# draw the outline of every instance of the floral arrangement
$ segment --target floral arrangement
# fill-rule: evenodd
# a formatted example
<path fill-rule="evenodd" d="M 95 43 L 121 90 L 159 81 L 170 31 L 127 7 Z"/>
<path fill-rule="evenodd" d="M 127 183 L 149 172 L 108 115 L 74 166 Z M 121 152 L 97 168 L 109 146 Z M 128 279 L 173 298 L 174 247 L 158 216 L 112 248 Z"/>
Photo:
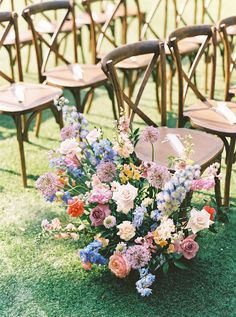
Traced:
<path fill-rule="evenodd" d="M 185 140 L 186 156 L 170 159 L 175 172 L 171 173 L 167 167 L 161 166 L 154 162 L 141 162 L 135 154 L 135 146 L 139 140 L 154 145 L 159 138 L 158 128 L 148 127 L 140 134 L 138 130 L 132 131 L 128 120 L 124 115 L 118 121 L 115 135 L 112 141 L 104 137 L 101 129 L 96 128 L 88 132 L 88 121 L 74 108 L 69 109 L 64 98 L 58 104 L 63 106 L 63 114 L 66 125 L 61 131 L 61 143 L 58 149 L 49 153 L 50 167 L 55 170 L 42 175 L 36 182 L 36 187 L 48 201 L 62 204 L 72 219 L 70 223 L 64 224 L 57 218 L 50 221 L 46 219 L 42 221 L 43 235 L 48 235 L 56 239 L 72 239 L 84 246 L 79 249 L 79 256 L 82 266 L 86 270 L 91 270 L 94 265 L 107 265 L 111 272 L 121 279 L 127 277 L 132 270 L 138 270 L 140 277 L 136 284 L 137 291 L 143 296 L 149 296 L 152 292 L 151 286 L 155 280 L 155 274 L 160 267 L 166 273 L 171 263 L 180 268 L 185 268 L 185 259 L 189 260 L 195 257 L 199 249 L 196 239 L 199 231 L 212 228 L 215 216 L 215 209 L 210 206 L 206 206 L 201 210 L 190 208 L 189 199 L 191 191 L 202 189 L 208 190 L 214 187 L 219 167 L 216 162 L 201 176 L 200 167 L 194 164 L 188 156 L 192 152 L 190 143 Z"/>

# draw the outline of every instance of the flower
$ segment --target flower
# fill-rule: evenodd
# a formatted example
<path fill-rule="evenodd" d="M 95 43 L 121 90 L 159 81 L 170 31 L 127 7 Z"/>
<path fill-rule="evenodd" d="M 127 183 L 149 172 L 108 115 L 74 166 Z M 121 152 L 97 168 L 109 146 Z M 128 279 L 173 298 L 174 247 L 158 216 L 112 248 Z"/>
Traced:
<path fill-rule="evenodd" d="M 119 119 L 118 126 L 118 130 L 122 132 L 126 132 L 126 134 L 129 130 L 130 126 L 130 119 L 128 117 L 122 116 Z"/>
<path fill-rule="evenodd" d="M 92 209 L 89 216 L 93 226 L 98 226 L 102 225 L 104 220 L 111 212 L 109 206 L 100 204 L 99 205 Z"/>
<path fill-rule="evenodd" d="M 155 280 L 155 275 L 149 273 L 147 269 L 143 268 L 139 270 L 140 275 L 140 279 L 136 282 L 136 288 L 138 292 L 139 293 L 144 297 L 149 296 L 152 294 L 152 290 L 150 287 L 153 283 Z"/>
<path fill-rule="evenodd" d="M 121 243 L 118 243 L 115 250 L 121 253 L 125 253 L 127 249 L 127 244 L 123 242 L 119 242 Z"/>
<path fill-rule="evenodd" d="M 138 228 L 142 225 L 144 218 L 145 212 L 146 214 L 147 210 L 146 208 L 142 206 L 137 206 L 133 214 L 134 215 L 133 224 L 134 226 Z"/>
<path fill-rule="evenodd" d="M 166 216 L 164 216 L 161 220 L 161 222 L 159 226 L 156 229 L 153 234 L 154 234 L 154 241 L 157 243 L 159 243 L 160 240 L 166 240 L 171 238 L 172 237 L 172 233 L 176 230 L 173 220 L 169 218 Z"/>
<path fill-rule="evenodd" d="M 36 187 L 46 199 L 51 200 L 52 196 L 53 198 L 58 190 L 58 188 L 59 184 L 57 176 L 55 174 L 48 172 L 38 178 L 36 182 Z"/>
<path fill-rule="evenodd" d="M 151 254 L 148 249 L 145 246 L 141 245 L 135 245 L 129 248 L 128 249 L 125 254 L 128 262 L 133 269 L 139 269 L 147 265 L 149 262 L 151 258 Z"/>
<path fill-rule="evenodd" d="M 207 179 L 201 179 L 193 180 L 191 188 L 191 190 L 195 191 L 196 190 L 207 190 L 207 191 L 213 188 L 214 188 L 215 184 L 215 182 L 214 178 L 211 178 Z"/>
<path fill-rule="evenodd" d="M 112 193 L 110 189 L 109 190 L 109 186 L 103 185 L 104 186 L 96 187 L 94 188 L 91 193 L 89 198 L 89 202 L 94 203 L 104 204 L 108 203 L 108 202 L 112 197 Z"/>
<path fill-rule="evenodd" d="M 69 199 L 68 204 L 67 213 L 73 217 L 80 217 L 84 212 L 84 203 L 77 198 L 75 196 L 73 199 Z"/>
<path fill-rule="evenodd" d="M 125 185 L 122 185 L 118 184 L 116 189 L 117 190 L 113 192 L 113 201 L 114 199 L 117 205 L 117 211 L 120 212 L 127 214 L 134 206 L 134 201 L 138 194 L 138 189 L 129 183 Z"/>
<path fill-rule="evenodd" d="M 116 218 L 114 216 L 110 215 L 108 216 L 104 219 L 103 224 L 105 227 L 105 228 L 109 229 L 115 226 L 116 224 Z"/>
<path fill-rule="evenodd" d="M 142 202 L 142 206 L 147 207 L 152 204 L 154 200 L 152 198 L 146 197 Z"/>
<path fill-rule="evenodd" d="M 152 126 L 149 126 L 145 128 L 141 134 L 140 139 L 141 140 L 144 142 L 149 142 L 153 144 L 157 142 L 159 138 L 159 132 L 158 128 L 156 128 Z"/>
<path fill-rule="evenodd" d="M 52 226 L 47 219 L 44 219 L 43 221 L 42 219 L 41 226 L 45 231 L 49 231 L 52 230 Z"/>
<path fill-rule="evenodd" d="M 72 155 L 72 156 L 76 155 L 78 158 L 81 151 L 81 147 L 80 149 L 79 144 L 75 138 L 71 138 L 73 139 L 67 139 L 62 142 L 61 143 L 60 147 L 59 152 L 64 155 Z"/>
<path fill-rule="evenodd" d="M 87 271 L 92 269 L 92 265 L 89 261 L 87 262 L 82 262 L 82 267 Z"/>
<path fill-rule="evenodd" d="M 204 209 L 200 211 L 196 210 L 198 209 L 193 208 L 191 211 L 191 216 L 187 224 L 186 229 L 191 229 L 194 234 L 195 234 L 199 231 L 210 227 L 210 225 L 214 223 L 214 222 L 210 220 L 211 216 L 210 213 L 209 213 Z"/>
<path fill-rule="evenodd" d="M 98 129 L 96 128 L 94 129 L 87 134 L 86 138 L 88 142 L 90 145 L 97 141 L 102 135 L 102 133 L 101 129 Z"/>
<path fill-rule="evenodd" d="M 134 147 L 127 134 L 122 132 L 117 136 L 117 140 L 114 143 L 113 150 L 117 152 L 118 154 L 119 155 L 124 158 L 128 158 L 134 151 Z"/>
<path fill-rule="evenodd" d="M 135 228 L 130 221 L 124 221 L 119 225 L 117 227 L 119 230 L 117 234 L 118 235 L 119 235 L 122 240 L 128 241 L 134 237 L 135 235 Z"/>
<path fill-rule="evenodd" d="M 212 207 L 208 206 L 204 206 L 203 209 L 204 210 L 206 210 L 210 215 L 210 220 L 214 220 L 214 216 L 216 212 L 216 210 Z"/>
<path fill-rule="evenodd" d="M 151 163 L 150 166 L 147 171 L 147 175 L 146 177 L 151 186 L 152 186 L 158 189 L 161 188 L 163 188 L 164 184 L 170 180 L 171 175 L 167 167 L 159 165 L 155 163 Z"/>
<path fill-rule="evenodd" d="M 108 266 L 112 273 L 114 273 L 117 277 L 121 278 L 125 278 L 129 273 L 131 269 L 131 268 L 128 262 L 125 257 L 125 256 L 118 252 L 116 252 L 110 257 Z"/>
<path fill-rule="evenodd" d="M 76 228 L 72 223 L 68 223 L 70 224 L 67 224 L 66 229 L 70 231 L 72 231 L 76 229 Z"/>
<path fill-rule="evenodd" d="M 55 230 L 60 230 L 61 228 L 61 223 L 59 219 L 58 218 L 54 218 L 51 223 L 52 229 Z"/>
<path fill-rule="evenodd" d="M 180 240 L 176 240 L 174 243 L 175 248 L 175 252 L 180 253 L 182 253 L 185 258 L 187 259 L 191 259 L 195 257 L 199 249 L 199 247 L 198 243 L 193 240 L 196 238 L 196 235 L 191 235 L 181 241 Z"/>
<path fill-rule="evenodd" d="M 80 250 L 79 255 L 81 260 L 84 264 L 88 263 L 95 264 L 105 265 L 107 262 L 106 258 L 102 256 L 99 252 L 100 248 L 102 247 L 102 243 L 99 241 L 95 240 L 92 242 L 87 246 L 84 249 Z"/>
<path fill-rule="evenodd" d="M 116 167 L 114 163 L 112 162 L 103 162 L 98 165 L 97 166 L 96 171 L 97 169 L 97 174 L 101 182 L 112 182 L 114 179 L 116 175 Z"/>
<path fill-rule="evenodd" d="M 77 133 L 77 132 L 73 125 L 68 125 L 70 126 L 66 126 L 62 128 L 60 132 L 62 142 L 63 141 L 65 141 L 67 139 L 71 139 L 76 137 Z"/>

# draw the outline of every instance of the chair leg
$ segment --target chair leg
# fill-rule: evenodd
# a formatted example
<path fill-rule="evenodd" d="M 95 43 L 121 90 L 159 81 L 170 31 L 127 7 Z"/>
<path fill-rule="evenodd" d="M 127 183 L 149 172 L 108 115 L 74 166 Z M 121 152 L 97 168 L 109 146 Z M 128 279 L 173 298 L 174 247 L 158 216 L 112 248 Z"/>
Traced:
<path fill-rule="evenodd" d="M 87 102 L 86 113 L 88 114 L 90 111 L 93 99 L 94 99 L 94 90 L 91 90 L 93 91 L 89 94 Z"/>
<path fill-rule="evenodd" d="M 221 188 L 221 182 L 219 178 L 217 177 L 215 177 L 215 197 L 217 206 L 219 209 L 222 205 L 222 201 Z M 221 170 L 221 155 L 217 161 L 220 163 L 219 174 Z"/>
<path fill-rule="evenodd" d="M 111 101 L 112 105 L 112 108 L 115 121 L 116 120 L 118 119 L 116 110 L 116 106 L 114 92 L 113 87 L 110 83 L 106 83 L 105 86 L 106 89 L 108 93 L 108 95 Z M 120 114 L 119 112 L 118 117 Z"/>
<path fill-rule="evenodd" d="M 61 130 L 62 129 L 64 125 L 63 120 L 62 111 L 57 110 L 55 106 L 53 105 L 51 108 L 51 110 L 54 116 L 56 122 L 59 126 Z"/>
<path fill-rule="evenodd" d="M 230 137 L 230 144 L 228 149 L 226 149 L 228 153 L 225 155 L 227 156 L 226 167 L 225 186 L 224 193 L 224 205 L 225 207 L 229 207 L 230 191 L 230 186 L 232 170 L 232 166 L 234 162 L 234 158 L 235 146 L 236 138 L 232 137 L 231 139 Z"/>
<path fill-rule="evenodd" d="M 76 107 L 78 112 L 83 113 L 82 105 L 81 100 L 81 94 L 80 89 L 73 89 L 72 92 L 75 99 Z"/>
<path fill-rule="evenodd" d="M 22 126 L 22 119 L 20 115 L 16 116 L 14 121 L 15 121 L 16 128 L 17 132 L 17 139 L 19 147 L 20 156 L 21 164 L 21 170 L 23 185 L 25 187 L 27 187 L 27 183 L 26 168 L 25 158 L 24 149 L 23 139 Z"/>
<path fill-rule="evenodd" d="M 39 137 L 40 128 L 42 119 L 42 112 L 39 112 L 37 115 L 36 120 L 35 135 L 37 137 Z"/>

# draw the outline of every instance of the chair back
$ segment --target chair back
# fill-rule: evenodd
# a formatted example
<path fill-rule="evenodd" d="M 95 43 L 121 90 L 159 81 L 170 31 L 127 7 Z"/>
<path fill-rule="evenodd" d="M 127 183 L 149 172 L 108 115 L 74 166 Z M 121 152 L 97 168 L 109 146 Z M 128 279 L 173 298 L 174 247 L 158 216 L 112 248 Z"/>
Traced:
<path fill-rule="evenodd" d="M 107 51 L 115 48 L 123 44 L 123 45 L 127 43 L 128 35 L 128 5 L 129 1 L 125 0 L 82 0 L 85 10 L 89 15 L 91 23 L 90 24 L 90 34 L 92 41 L 92 54 L 93 58 L 96 62 L 100 59 L 96 58 L 104 51 Z M 136 9 L 137 13 L 138 23 L 139 24 L 138 29 L 139 30 L 141 29 L 142 17 L 139 4 L 139 0 L 133 0 L 132 6 Z M 106 15 L 105 23 L 101 24 L 96 21 L 96 9 L 100 7 L 100 11 Z M 122 12 L 121 23 L 120 28 L 115 30 L 115 24 L 118 19 L 120 11 Z M 140 40 L 140 32 L 139 32 L 136 40 Z"/>
<path fill-rule="evenodd" d="M 200 2 L 199 0 L 173 0 L 175 13 L 175 28 L 178 28 L 189 25 L 195 25 L 199 23 L 198 15 Z"/>
<path fill-rule="evenodd" d="M 230 97 L 229 90 L 230 88 L 232 75 L 236 67 L 236 65 L 235 44 L 233 42 L 233 38 L 232 34 L 230 30 L 232 30 L 236 29 L 236 16 L 232 16 L 222 20 L 219 22 L 219 26 L 218 28 L 222 38 L 224 45 L 224 65 L 225 87 L 225 100 L 231 100 L 232 95 Z"/>
<path fill-rule="evenodd" d="M 189 26 L 178 29 L 170 34 L 169 37 L 168 45 L 175 62 L 177 71 L 178 79 L 178 127 L 182 127 L 185 122 L 183 114 L 185 104 L 187 95 L 190 88 L 197 98 L 205 102 L 206 98 L 200 91 L 195 81 L 194 81 L 197 69 L 199 69 L 200 61 L 205 57 L 205 53 L 208 51 L 211 46 L 213 48 L 212 59 L 211 85 L 210 90 L 210 98 L 213 99 L 214 97 L 215 86 L 216 64 L 216 28 L 209 25 L 200 25 L 196 26 Z M 198 51 L 194 53 L 193 60 L 189 70 L 184 69 L 184 61 L 180 54 L 178 47 L 178 42 L 182 40 L 199 36 L 204 37 L 202 43 L 199 47 Z"/>
<path fill-rule="evenodd" d="M 4 51 L 2 50 L 7 48 L 3 45 L 8 35 L 9 36 L 14 37 L 15 41 L 16 55 L 17 64 L 18 76 L 19 81 L 23 81 L 22 63 L 21 60 L 20 47 L 19 36 L 18 25 L 17 21 L 18 17 L 17 13 L 13 12 L 7 12 L 0 12 L 0 24 L 3 30 L 0 34 L 0 51 Z M 1 77 L 5 80 L 10 83 L 14 83 L 15 81 L 14 70 L 11 74 L 7 74 L 4 69 L 0 69 L 0 77 Z M 9 63 L 10 65 L 10 60 Z"/>
<path fill-rule="evenodd" d="M 72 1 L 66 0 L 57 0 L 53 1 L 49 1 L 32 4 L 28 6 L 23 10 L 22 15 L 27 22 L 32 32 L 34 46 L 36 51 L 36 57 L 40 83 L 44 80 L 44 75 L 50 56 L 54 55 L 58 61 L 60 61 L 65 64 L 69 64 L 73 62 L 77 63 L 78 59 L 77 52 L 77 40 L 75 20 L 74 11 L 74 6 Z M 73 40 L 74 60 L 70 61 L 65 57 L 63 53 L 59 52 L 59 48 L 58 45 L 61 39 L 59 37 L 65 25 L 70 17 Z M 57 16 L 56 27 L 51 30 L 50 37 L 48 31 L 44 33 L 41 28 L 37 26 L 38 21 L 37 21 L 36 17 L 40 16 L 40 20 L 44 17 L 45 26 L 48 25 L 48 17 L 51 14 Z M 42 49 L 45 45 L 47 49 L 45 55 L 43 55 L 44 50 Z"/>
<path fill-rule="evenodd" d="M 164 47 L 164 43 L 156 40 L 151 41 L 144 41 L 125 45 L 115 49 L 105 56 L 101 61 L 102 69 L 111 81 L 113 85 L 118 106 L 119 114 L 124 113 L 125 109 L 125 105 L 127 104 L 130 115 L 130 120 L 132 123 L 136 113 L 146 124 L 156 126 L 158 125 L 140 109 L 141 98 L 147 85 L 148 80 L 159 61 L 161 80 L 161 124 L 166 126 L 166 64 Z M 144 74 L 135 97 L 128 97 L 123 88 L 122 89 L 121 79 L 118 77 L 116 65 L 120 62 L 126 59 L 136 57 L 145 54 L 153 54 L 152 58 L 150 58 L 149 64 L 144 71 Z"/>
<path fill-rule="evenodd" d="M 222 0 L 202 0 L 202 23 L 210 23 L 214 24 L 218 22 L 221 18 L 222 10 Z"/>
<path fill-rule="evenodd" d="M 144 25 L 143 26 L 141 32 L 141 40 L 148 39 L 155 39 L 164 40 L 166 37 L 168 33 L 169 29 L 172 29 L 177 26 L 175 25 L 175 21 L 169 19 L 168 13 L 170 12 L 171 8 L 171 3 L 172 5 L 172 10 L 173 8 L 173 2 L 175 1 L 163 0 L 153 0 L 152 5 L 150 9 L 147 14 Z M 171 20 L 173 23 L 174 21 L 173 25 L 170 25 Z M 161 24 L 160 21 L 164 21 Z"/>

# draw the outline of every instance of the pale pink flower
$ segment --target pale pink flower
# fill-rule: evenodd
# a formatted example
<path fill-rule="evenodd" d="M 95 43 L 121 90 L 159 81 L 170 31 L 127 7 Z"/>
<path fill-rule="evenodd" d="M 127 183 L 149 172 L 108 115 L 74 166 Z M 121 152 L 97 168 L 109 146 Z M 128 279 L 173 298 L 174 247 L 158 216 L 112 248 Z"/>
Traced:
<path fill-rule="evenodd" d="M 140 139 L 141 141 L 145 142 L 149 142 L 153 144 L 157 142 L 159 138 L 159 132 L 158 128 L 156 128 L 152 126 L 149 126 L 145 128 L 141 134 Z"/>
<path fill-rule="evenodd" d="M 61 228 L 61 223 L 59 219 L 58 218 L 54 218 L 51 223 L 53 231 L 54 230 L 60 230 Z"/>
<path fill-rule="evenodd" d="M 191 188 L 191 190 L 207 190 L 207 191 L 213 188 L 214 188 L 215 184 L 215 182 L 214 178 L 210 178 L 206 179 L 201 179 L 193 180 Z"/>
<path fill-rule="evenodd" d="M 105 204 L 109 202 L 109 201 L 112 197 L 112 192 L 109 188 L 109 186 L 105 186 L 105 185 L 102 187 L 97 187 L 93 188 L 93 189 L 90 195 L 89 200 L 90 203 L 94 203 Z"/>
<path fill-rule="evenodd" d="M 175 252 L 180 253 L 182 253 L 185 258 L 189 260 L 195 257 L 199 249 L 199 247 L 198 243 L 193 240 L 196 238 L 196 235 L 191 235 L 181 241 L 179 240 L 177 240 L 174 242 Z"/>

